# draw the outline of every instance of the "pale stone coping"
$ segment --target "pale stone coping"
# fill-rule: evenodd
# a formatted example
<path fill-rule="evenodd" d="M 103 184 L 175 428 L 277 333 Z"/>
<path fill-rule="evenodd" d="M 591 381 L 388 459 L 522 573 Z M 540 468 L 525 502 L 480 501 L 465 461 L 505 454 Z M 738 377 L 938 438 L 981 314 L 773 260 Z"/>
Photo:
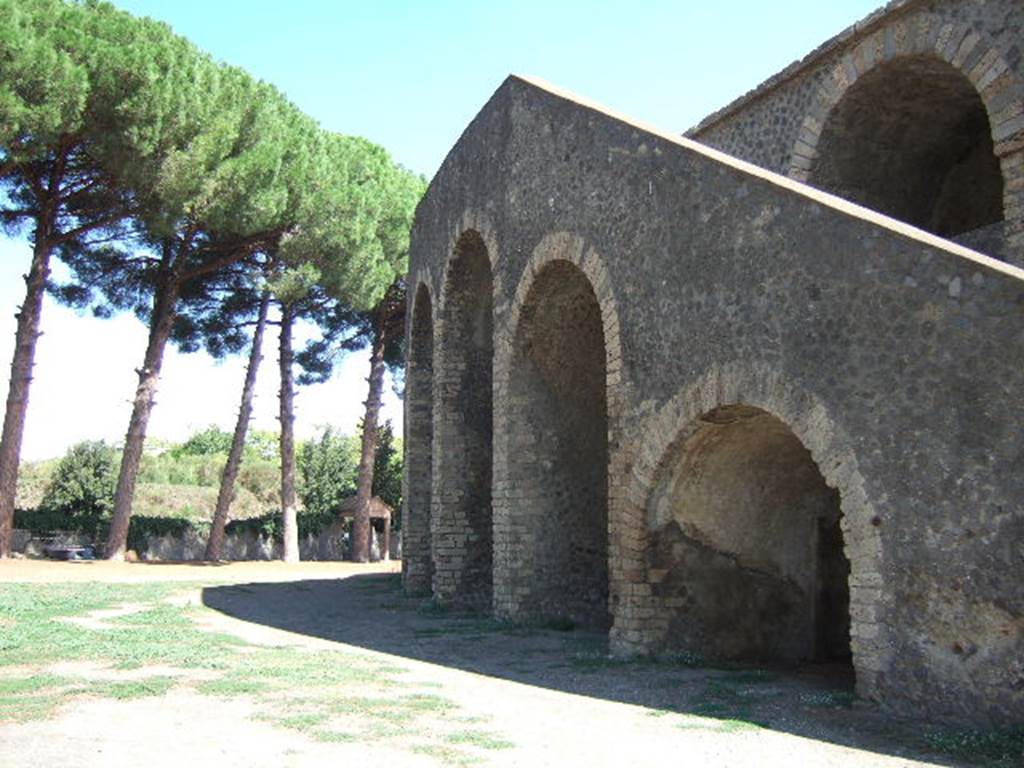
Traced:
<path fill-rule="evenodd" d="M 857 82 L 877 67 L 907 57 L 930 56 L 949 65 L 971 83 L 982 102 L 988 116 L 995 152 L 1000 158 L 1004 183 L 1009 179 L 1020 148 L 1013 139 L 1024 127 L 1024 107 L 1019 98 L 1006 97 L 1007 88 L 1012 95 L 1021 89 L 1012 71 L 996 46 L 967 25 L 953 22 L 931 13 L 920 13 L 908 19 L 902 19 L 865 37 L 844 54 L 819 85 L 812 104 L 791 149 L 788 176 L 798 181 L 807 182 L 818 152 L 818 143 L 828 117 Z M 1004 190 L 1004 214 L 1011 208 L 1015 195 L 1011 188 Z"/>
<path fill-rule="evenodd" d="M 823 206 L 864 221 L 930 247 L 937 249 L 1014 280 L 1024 282 L 1024 269 L 1017 267 L 866 208 L 783 175 L 763 168 L 698 142 L 625 115 L 591 100 L 537 78 L 519 75 L 510 75 L 509 80 L 516 80 L 596 112 L 663 140 L 776 186 L 797 194 Z"/>
<path fill-rule="evenodd" d="M 736 113 L 752 103 L 766 96 L 783 84 L 794 79 L 829 55 L 840 49 L 854 38 L 864 34 L 882 24 L 892 21 L 898 16 L 925 4 L 924 0 L 892 0 L 830 38 L 803 57 L 793 62 L 752 89 L 703 119 L 696 125 L 684 132 L 687 137 L 693 137 Z"/>

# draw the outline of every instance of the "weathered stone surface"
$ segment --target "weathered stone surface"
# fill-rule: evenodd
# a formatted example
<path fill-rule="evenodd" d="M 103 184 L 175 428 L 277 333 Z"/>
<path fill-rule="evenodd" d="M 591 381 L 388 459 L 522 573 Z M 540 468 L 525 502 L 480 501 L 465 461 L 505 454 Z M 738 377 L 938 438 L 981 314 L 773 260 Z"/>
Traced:
<path fill-rule="evenodd" d="M 411 295 L 426 296 L 410 316 L 409 414 L 432 408 L 432 419 L 408 418 L 406 449 L 418 462 L 407 483 L 407 580 L 428 566 L 469 562 L 474 530 L 439 524 L 477 493 L 476 474 L 439 471 L 469 446 L 438 439 L 439 427 L 473 420 L 445 388 L 475 365 L 462 337 L 451 337 L 447 290 L 466 236 L 485 243 L 490 269 L 493 342 L 491 479 L 493 611 L 502 616 L 607 623 L 614 651 L 628 654 L 681 646 L 710 655 L 789 659 L 838 655 L 848 643 L 860 692 L 896 709 L 943 718 L 1008 723 L 1024 719 L 1024 317 L 1024 271 L 676 136 L 645 128 L 535 82 L 510 77 L 473 121 L 440 169 L 416 215 L 409 277 Z M 867 25 L 865 34 L 885 33 L 841 75 L 853 79 L 888 49 L 940 44 L 976 67 L 986 36 L 970 44 L 953 21 L 938 25 L 905 15 L 923 3 L 904 2 L 899 29 Z M 434 537 L 412 538 L 432 508 Z M 824 125 L 827 115 L 798 115 L 793 126 Z M 422 456 L 432 456 L 433 476 L 427 484 Z"/>
<path fill-rule="evenodd" d="M 1024 35 L 1024 11 L 1016 0 L 991 0 L 981 3 L 958 0 L 899 0 L 843 33 L 690 130 L 687 135 L 733 155 L 836 194 L 935 233 L 955 238 L 996 257 L 1024 266 L 1024 193 L 1014 182 L 1024 139 L 1024 92 L 1020 41 Z M 998 229 L 982 238 L 972 235 L 977 229 Z"/>

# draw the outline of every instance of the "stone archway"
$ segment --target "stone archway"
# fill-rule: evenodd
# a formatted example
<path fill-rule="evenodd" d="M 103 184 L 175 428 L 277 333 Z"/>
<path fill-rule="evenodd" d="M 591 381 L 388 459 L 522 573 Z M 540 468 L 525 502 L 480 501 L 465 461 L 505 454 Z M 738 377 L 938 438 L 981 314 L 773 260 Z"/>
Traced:
<path fill-rule="evenodd" d="M 508 316 L 495 367 L 496 416 L 495 477 L 495 613 L 500 617 L 524 620 L 555 620 L 604 629 L 609 626 L 609 562 L 615 543 L 609 540 L 609 517 L 620 499 L 608 480 L 618 459 L 613 449 L 622 399 L 618 323 L 607 276 L 600 258 L 578 238 L 568 233 L 555 233 L 543 239 L 526 267 Z"/>
<path fill-rule="evenodd" d="M 432 301 L 427 284 L 419 283 L 414 295 L 409 342 L 408 368 L 406 374 L 405 421 L 406 439 L 404 443 L 405 457 L 404 462 L 405 484 L 403 518 L 403 586 L 407 592 L 415 594 L 430 593 L 433 573 L 431 532 L 433 440 L 433 373 L 434 343 Z"/>
<path fill-rule="evenodd" d="M 796 438 L 788 441 L 791 457 L 802 455 L 795 444 L 804 448 L 812 463 L 792 461 L 810 478 L 814 466 L 827 487 L 838 492 L 843 551 L 849 563 L 849 641 L 859 694 L 876 698 L 878 676 L 892 663 L 883 614 L 883 554 L 879 528 L 885 521 L 875 508 L 859 470 L 853 440 L 836 425 L 824 404 L 768 366 L 737 363 L 714 366 L 703 376 L 690 384 L 643 422 L 637 430 L 640 441 L 630 449 L 635 458 L 628 481 L 627 501 L 616 513 L 611 525 L 621 531 L 618 537 L 627 543 L 618 556 L 640 566 L 624 570 L 620 581 L 611 588 L 624 596 L 614 607 L 615 622 L 611 634 L 612 651 L 622 654 L 658 652 L 672 644 L 673 610 L 679 607 L 677 596 L 665 605 L 656 593 L 669 574 L 652 559 L 658 537 L 652 534 L 650 508 L 657 505 L 658 488 L 678 467 L 688 441 L 698 433 L 704 415 L 713 421 L 730 419 L 723 406 L 739 404 L 777 420 L 772 437 L 786 446 L 783 434 Z M 819 483 L 817 491 L 827 496 Z"/>
<path fill-rule="evenodd" d="M 788 426 L 765 410 L 742 404 L 716 407 L 691 424 L 662 463 L 647 503 L 649 572 L 657 577 L 652 586 L 653 604 L 668 622 L 663 648 L 700 654 L 708 658 L 759 661 L 850 661 L 849 616 L 849 562 L 844 553 L 839 492 L 829 487 L 808 451 Z"/>
<path fill-rule="evenodd" d="M 943 237 L 955 237 L 1003 221 L 1003 180 L 998 159 L 994 153 L 991 129 L 984 103 L 969 80 L 951 65 L 935 57 L 915 56 L 886 61 L 856 81 L 831 111 L 820 136 L 816 160 L 807 178 L 810 184 Z"/>
<path fill-rule="evenodd" d="M 508 400 L 514 414 L 510 421 L 509 485 L 517 490 L 519 511 L 531 557 L 522 564 L 530 569 L 532 611 L 538 618 L 564 620 L 592 625 L 606 626 L 608 584 L 607 561 L 607 414 L 605 390 L 605 355 L 600 309 L 585 276 L 567 261 L 550 263 L 539 275 L 523 309 L 515 339 Z"/>
<path fill-rule="evenodd" d="M 1004 232 L 990 233 L 976 244 L 1007 251 L 1008 257 L 1020 250 L 1024 202 L 1020 181 L 1024 172 L 1021 115 L 1022 86 L 996 47 L 970 28 L 924 13 L 884 26 L 847 51 L 822 80 L 792 150 L 788 175 L 944 237 L 958 237 L 1005 221 Z"/>
<path fill-rule="evenodd" d="M 493 413 L 492 373 L 493 365 L 493 281 L 489 249 L 477 230 L 467 230 L 458 239 L 448 265 L 439 317 L 440 340 L 436 378 L 436 444 L 445 447 L 435 457 L 434 523 L 433 528 L 434 594 L 437 599 L 473 609 L 489 609 L 492 601 L 492 469 Z"/>

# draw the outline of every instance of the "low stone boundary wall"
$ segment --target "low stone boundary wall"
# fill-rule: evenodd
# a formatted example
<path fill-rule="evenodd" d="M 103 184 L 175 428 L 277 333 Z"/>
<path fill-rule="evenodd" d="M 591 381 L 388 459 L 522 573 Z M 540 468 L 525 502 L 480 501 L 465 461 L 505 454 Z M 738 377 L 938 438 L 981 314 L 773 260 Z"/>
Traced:
<path fill-rule="evenodd" d="M 169 534 L 147 537 L 145 546 L 136 552 L 141 561 L 197 561 L 205 558 L 206 538 L 190 530 L 183 535 Z M 280 559 L 281 543 L 251 530 L 225 535 L 222 559 L 232 561 Z M 299 540 L 300 559 L 304 561 L 345 561 L 349 554 L 348 540 L 341 523 L 327 527 L 317 536 L 307 535 Z M 72 532 L 54 532 L 52 536 L 41 538 L 26 530 L 15 529 L 12 550 L 33 558 L 45 556 L 44 546 L 54 544 L 65 546 L 83 546 L 93 544 L 88 537 Z M 390 559 L 401 559 L 401 532 L 392 532 Z M 381 535 L 373 531 L 371 561 L 381 561 Z"/>

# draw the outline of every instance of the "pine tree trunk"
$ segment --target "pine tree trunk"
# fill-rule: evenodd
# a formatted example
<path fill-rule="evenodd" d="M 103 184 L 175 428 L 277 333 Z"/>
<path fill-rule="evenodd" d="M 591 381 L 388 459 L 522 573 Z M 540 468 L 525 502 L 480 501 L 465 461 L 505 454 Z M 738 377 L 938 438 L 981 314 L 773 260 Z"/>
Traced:
<path fill-rule="evenodd" d="M 356 501 L 352 529 L 352 561 L 357 562 L 369 562 L 371 542 L 370 508 L 378 434 L 378 424 L 385 369 L 384 356 L 384 340 L 379 321 L 373 336 L 368 394 L 364 413 L 360 463 L 358 468 Z"/>
<path fill-rule="evenodd" d="M 294 440 L 294 401 L 292 331 L 294 316 L 288 305 L 282 305 L 279 352 L 279 359 L 281 386 L 279 395 L 280 405 L 281 501 L 283 524 L 283 546 L 282 559 L 286 562 L 299 562 L 296 490 L 295 486 L 296 466 Z"/>
<path fill-rule="evenodd" d="M 11 553 L 13 530 L 13 520 L 16 497 L 19 462 L 37 341 L 39 336 L 42 306 L 52 249 L 49 243 L 49 222 L 45 220 L 39 222 L 36 232 L 32 263 L 26 279 L 27 288 L 25 301 L 17 315 L 16 343 L 11 366 L 11 373 L 0 447 L 0 559 L 9 557 Z"/>
<path fill-rule="evenodd" d="M 114 506 L 105 554 L 108 560 L 124 560 L 137 477 L 145 442 L 147 426 L 155 400 L 165 348 L 170 337 L 175 317 L 177 301 L 180 289 L 178 272 L 172 267 L 155 294 L 148 341 L 143 366 L 137 371 L 139 378 L 123 452 L 114 499 Z"/>
<path fill-rule="evenodd" d="M 229 508 L 235 496 L 235 486 L 242 461 L 244 446 L 251 415 L 254 392 L 258 369 L 262 360 L 262 344 L 270 300 L 270 293 L 265 290 L 262 295 L 243 388 L 241 402 L 230 451 L 222 476 L 215 512 L 205 554 L 205 560 L 219 560 L 222 556 L 223 543 Z"/>

